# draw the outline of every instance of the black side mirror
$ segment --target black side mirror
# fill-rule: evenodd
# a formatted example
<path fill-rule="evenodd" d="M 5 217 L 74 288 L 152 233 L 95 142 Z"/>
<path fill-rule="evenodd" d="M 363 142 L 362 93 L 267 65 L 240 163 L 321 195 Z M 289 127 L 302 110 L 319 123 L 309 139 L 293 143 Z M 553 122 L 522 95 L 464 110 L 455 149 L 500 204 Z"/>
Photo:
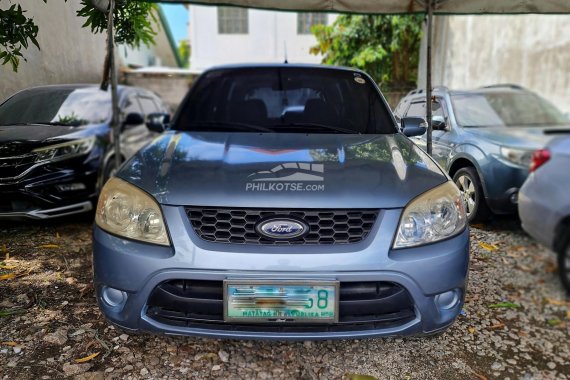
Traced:
<path fill-rule="evenodd" d="M 433 116 L 432 119 L 432 126 L 433 130 L 446 130 L 447 128 L 447 126 L 444 118 L 445 117 L 437 115 L 439 116 Z"/>
<path fill-rule="evenodd" d="M 147 120 L 146 125 L 149 130 L 155 132 L 161 133 L 165 131 L 170 121 L 170 115 L 166 113 L 152 113 L 147 116 Z"/>
<path fill-rule="evenodd" d="M 427 124 L 424 118 L 418 117 L 405 117 L 401 119 L 402 131 L 404 135 L 409 136 L 407 137 L 419 136 L 423 135 L 427 129 Z"/>
<path fill-rule="evenodd" d="M 126 126 L 131 126 L 140 125 L 144 123 L 144 117 L 142 114 L 138 113 L 128 113 L 126 117 L 123 124 Z"/>

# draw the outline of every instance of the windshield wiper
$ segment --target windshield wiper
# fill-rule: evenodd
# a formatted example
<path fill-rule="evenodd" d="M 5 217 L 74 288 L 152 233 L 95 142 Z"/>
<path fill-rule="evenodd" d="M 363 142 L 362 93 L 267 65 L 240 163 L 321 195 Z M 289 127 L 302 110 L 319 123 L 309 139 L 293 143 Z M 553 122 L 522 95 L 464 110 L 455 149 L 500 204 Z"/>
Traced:
<path fill-rule="evenodd" d="M 60 126 L 69 126 L 76 127 L 82 125 L 78 123 L 53 122 L 39 121 L 35 121 L 33 122 L 18 122 L 10 124 L 0 124 L 0 125 L 4 126 L 11 125 L 21 125 L 26 126 L 35 125 L 39 125 Z"/>
<path fill-rule="evenodd" d="M 61 121 L 32 121 L 34 122 L 26 123 L 22 123 L 20 124 L 27 125 L 50 125 L 64 127 L 78 127 L 82 124 L 76 122 L 68 123 Z"/>
<path fill-rule="evenodd" d="M 291 123 L 277 124 L 273 127 L 285 127 L 289 126 L 294 127 L 305 127 L 330 131 L 333 131 L 348 134 L 362 134 L 360 132 L 345 128 L 328 125 L 316 123 L 308 123 L 302 122 L 304 123 Z"/>
<path fill-rule="evenodd" d="M 257 125 L 250 124 L 238 122 L 211 121 L 201 121 L 197 122 L 194 122 L 188 125 L 190 128 L 195 127 L 206 127 L 219 126 L 239 129 L 246 130 L 254 130 L 254 131 L 271 133 L 275 132 L 273 129 Z M 213 128 L 212 131 L 216 131 Z"/>

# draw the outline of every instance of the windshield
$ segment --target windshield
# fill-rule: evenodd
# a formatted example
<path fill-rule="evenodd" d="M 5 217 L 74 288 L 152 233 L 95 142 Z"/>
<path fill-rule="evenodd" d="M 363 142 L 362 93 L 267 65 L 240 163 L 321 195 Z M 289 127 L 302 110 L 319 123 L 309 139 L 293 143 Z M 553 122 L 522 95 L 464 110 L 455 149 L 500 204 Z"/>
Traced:
<path fill-rule="evenodd" d="M 0 106 L 0 125 L 29 124 L 45 124 L 79 126 L 81 125 L 103 123 L 111 117 L 111 100 L 110 93 L 102 91 L 94 87 L 77 89 L 69 88 L 55 88 L 42 88 L 27 90 L 19 93 L 10 98 Z"/>
<path fill-rule="evenodd" d="M 568 125 L 569 121 L 555 106 L 535 94 L 522 92 L 498 92 L 496 93 L 474 93 L 452 94 L 451 98 L 456 119 L 458 124 L 465 127 L 488 127 L 495 126 L 520 127 Z"/>
<path fill-rule="evenodd" d="M 396 132 L 390 113 L 373 84 L 368 77 L 356 72 L 332 69 L 287 67 L 273 68 L 236 68 L 215 70 L 204 74 L 197 82 L 180 110 L 173 129 L 195 131 L 221 131 L 236 130 L 249 132 L 354 133 L 372 134 Z"/>

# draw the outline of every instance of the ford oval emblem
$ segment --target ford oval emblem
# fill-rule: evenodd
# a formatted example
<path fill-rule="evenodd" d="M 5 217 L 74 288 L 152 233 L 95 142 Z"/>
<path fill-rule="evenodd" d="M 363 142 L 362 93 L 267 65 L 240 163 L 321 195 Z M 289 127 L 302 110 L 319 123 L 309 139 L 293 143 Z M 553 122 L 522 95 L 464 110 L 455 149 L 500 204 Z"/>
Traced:
<path fill-rule="evenodd" d="M 283 218 L 274 218 L 266 220 L 259 223 L 256 227 L 257 232 L 266 237 L 278 240 L 283 240 L 292 239 L 304 235 L 309 229 L 305 223 L 296 220 Z"/>

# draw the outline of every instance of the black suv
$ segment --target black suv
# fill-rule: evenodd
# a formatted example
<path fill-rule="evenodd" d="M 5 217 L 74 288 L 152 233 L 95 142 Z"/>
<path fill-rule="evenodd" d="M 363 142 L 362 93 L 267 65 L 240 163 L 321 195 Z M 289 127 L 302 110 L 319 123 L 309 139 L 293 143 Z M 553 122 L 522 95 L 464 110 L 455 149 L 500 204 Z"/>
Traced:
<path fill-rule="evenodd" d="M 44 219 L 83 212 L 91 210 L 100 188 L 114 170 L 115 163 L 112 146 L 112 130 L 110 124 L 112 112 L 110 91 L 104 92 L 94 85 L 58 85 L 32 88 L 21 91 L 0 104 L 0 204 L 0 220 L 29 218 Z M 160 131 L 151 131 L 144 123 L 150 114 L 165 115 L 167 110 L 162 101 L 151 91 L 121 85 L 118 89 L 121 117 L 121 154 L 124 161 L 145 145 Z M 156 124 L 149 123 L 150 128 Z"/>

